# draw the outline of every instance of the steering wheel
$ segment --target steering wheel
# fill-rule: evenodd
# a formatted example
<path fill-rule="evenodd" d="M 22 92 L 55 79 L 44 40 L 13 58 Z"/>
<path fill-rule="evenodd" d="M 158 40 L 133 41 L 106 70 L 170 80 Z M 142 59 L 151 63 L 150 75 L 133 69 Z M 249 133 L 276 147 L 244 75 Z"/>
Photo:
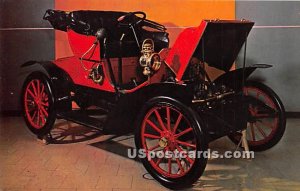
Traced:
<path fill-rule="evenodd" d="M 118 21 L 120 25 L 128 26 L 132 25 L 136 25 L 145 20 L 146 19 L 146 15 L 145 13 L 141 11 L 136 11 L 138 12 L 131 12 L 122 16 L 117 19 L 117 21 Z"/>

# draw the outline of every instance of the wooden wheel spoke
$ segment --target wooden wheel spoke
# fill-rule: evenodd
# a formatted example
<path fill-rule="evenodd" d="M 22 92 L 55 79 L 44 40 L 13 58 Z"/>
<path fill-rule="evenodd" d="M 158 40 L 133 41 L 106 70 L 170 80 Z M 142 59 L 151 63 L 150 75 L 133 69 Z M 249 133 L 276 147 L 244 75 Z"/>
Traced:
<path fill-rule="evenodd" d="M 35 110 L 34 103 L 34 101 L 32 100 L 27 99 L 25 105 L 26 103 L 26 109 L 25 107 L 26 111 L 32 112 L 31 111 Z"/>
<path fill-rule="evenodd" d="M 196 148 L 196 145 L 194 144 L 189 143 L 177 140 L 176 141 L 177 143 L 182 145 L 184 146 L 193 147 L 191 148 Z"/>
<path fill-rule="evenodd" d="M 186 158 L 190 164 L 193 164 L 194 160 L 189 157 L 187 153 L 186 156 Z M 180 152 L 184 151 L 178 146 L 176 146 L 177 150 Z"/>
<path fill-rule="evenodd" d="M 156 164 L 158 167 L 161 162 L 163 158 L 162 156 L 160 159 L 159 157 L 155 164 Z"/>
<path fill-rule="evenodd" d="M 43 83 L 41 83 L 41 92 L 40 90 L 41 94 L 41 98 L 43 98 L 44 93 L 45 94 L 44 90 L 45 92 L 45 87 Z"/>
<path fill-rule="evenodd" d="M 171 160 L 173 159 L 169 158 L 168 159 L 168 173 L 171 174 L 171 169 L 172 171 L 171 166 Z"/>
<path fill-rule="evenodd" d="M 181 120 L 183 116 L 181 113 L 180 113 L 173 128 L 173 133 L 176 133 L 176 131 Z"/>
<path fill-rule="evenodd" d="M 156 150 L 154 149 L 161 147 L 158 145 L 156 145 L 148 149 L 148 151 L 151 151 Z"/>
<path fill-rule="evenodd" d="M 166 107 L 167 121 L 167 127 L 170 132 L 171 130 L 171 125 L 170 120 L 171 122 L 170 115 L 170 108 L 168 107 Z"/>
<path fill-rule="evenodd" d="M 34 91 L 35 97 L 37 97 L 38 96 L 36 86 L 35 88 L 35 84 L 33 80 L 31 83 L 31 86 Z"/>
<path fill-rule="evenodd" d="M 159 166 L 160 162 L 161 164 L 162 159 L 166 158 L 165 157 L 161 157 L 160 159 L 159 157 L 155 164 L 158 166 Z M 165 147 L 163 150 L 164 153 L 166 151 L 168 147 Z M 159 148 L 159 145 L 158 146 Z"/>
<path fill-rule="evenodd" d="M 265 138 L 267 137 L 267 136 L 261 127 L 260 127 L 256 125 L 256 127 L 259 131 L 261 135 Z"/>
<path fill-rule="evenodd" d="M 278 111 L 276 109 L 272 108 L 270 109 L 274 109 L 272 110 L 274 111 L 270 112 L 262 110 L 257 111 L 256 115 L 253 117 L 260 118 L 276 118 L 278 115 Z"/>
<path fill-rule="evenodd" d="M 35 118 L 37 114 L 37 110 L 35 110 L 35 111 L 31 117 L 32 120 L 34 120 L 34 118 Z"/>
<path fill-rule="evenodd" d="M 33 107 L 28 107 L 28 109 L 26 109 L 26 111 L 31 112 L 35 110 L 35 108 Z"/>
<path fill-rule="evenodd" d="M 188 128 L 181 132 L 175 135 L 176 138 L 180 138 L 179 137 L 192 131 L 193 130 L 190 126 L 190 128 Z"/>
<path fill-rule="evenodd" d="M 28 88 L 27 91 L 32 97 L 33 98 L 35 98 L 36 97 L 32 91 Z"/>
<path fill-rule="evenodd" d="M 41 99 L 47 101 L 48 99 L 47 93 L 44 91 L 43 90 L 41 97 Z"/>
<path fill-rule="evenodd" d="M 262 120 L 258 120 L 256 121 L 267 127 L 271 129 L 273 129 L 274 125 L 273 123 L 269 123 L 261 121 Z M 257 124 L 256 126 L 258 126 Z"/>
<path fill-rule="evenodd" d="M 184 173 L 184 170 L 181 163 L 178 158 L 176 158 L 176 162 L 181 172 Z"/>
<path fill-rule="evenodd" d="M 147 138 L 158 139 L 162 138 L 161 137 L 156 135 L 144 133 L 143 136 Z"/>
<path fill-rule="evenodd" d="M 41 113 L 45 115 L 47 117 L 48 117 L 48 113 L 42 105 L 40 108 L 41 109 Z"/>
<path fill-rule="evenodd" d="M 40 87 L 40 80 L 37 80 L 37 95 L 40 99 L 41 96 Z"/>
<path fill-rule="evenodd" d="M 257 114 L 253 117 L 258 118 L 269 118 L 273 116 L 269 114 L 268 114 Z"/>
<path fill-rule="evenodd" d="M 41 119 L 42 125 L 44 125 L 46 121 L 45 118 L 45 116 L 42 111 L 40 111 L 41 117 L 40 115 Z"/>
<path fill-rule="evenodd" d="M 145 121 L 151 126 L 151 127 L 157 131 L 157 132 L 162 133 L 161 129 L 158 128 L 152 121 L 148 120 Z"/>
<path fill-rule="evenodd" d="M 254 126 L 253 128 L 253 123 L 250 123 L 251 134 L 250 132 L 252 140 L 255 141 L 256 140 L 255 135 Z"/>
<path fill-rule="evenodd" d="M 42 102 L 41 100 L 40 104 L 43 106 L 47 106 L 48 108 L 49 104 L 48 102 Z"/>
<path fill-rule="evenodd" d="M 160 125 L 164 131 L 168 131 L 167 130 L 165 126 L 159 113 L 157 110 L 158 109 L 154 110 L 154 112 L 158 121 Z"/>

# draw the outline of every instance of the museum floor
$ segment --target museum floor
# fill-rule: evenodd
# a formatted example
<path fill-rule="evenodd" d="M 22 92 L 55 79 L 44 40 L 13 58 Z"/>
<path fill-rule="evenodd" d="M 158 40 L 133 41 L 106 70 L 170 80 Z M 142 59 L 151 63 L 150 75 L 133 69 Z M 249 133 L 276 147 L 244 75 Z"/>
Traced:
<path fill-rule="evenodd" d="M 135 146 L 132 136 L 113 137 L 100 135 L 96 132 L 78 125 L 61 120 L 57 121 L 55 128 L 52 133 L 55 138 L 54 144 L 45 145 L 39 141 L 27 130 L 21 117 L 2 117 L 0 123 L 0 190 L 24 190 L 33 191 L 37 190 L 66 191 L 83 190 L 94 191 L 125 191 L 134 190 L 138 191 L 147 190 L 167 190 L 155 181 L 143 178 L 146 172 L 141 163 L 127 158 L 127 149 Z M 188 190 L 300 190 L 300 123 L 300 119 L 289 119 L 286 132 L 281 142 L 273 148 L 267 151 L 255 154 L 255 159 L 250 160 L 244 159 L 210 159 L 204 174 L 196 185 Z M 227 150 L 235 150 L 235 146 L 225 137 L 210 144 L 211 149 L 223 152 Z"/>

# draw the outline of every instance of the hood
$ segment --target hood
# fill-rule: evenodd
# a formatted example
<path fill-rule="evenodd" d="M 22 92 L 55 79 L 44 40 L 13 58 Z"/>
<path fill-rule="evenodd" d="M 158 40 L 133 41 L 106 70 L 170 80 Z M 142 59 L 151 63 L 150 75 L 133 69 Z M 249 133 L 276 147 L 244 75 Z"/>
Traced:
<path fill-rule="evenodd" d="M 168 56 L 165 61 L 176 75 L 178 80 L 180 81 L 192 57 L 195 57 L 211 66 L 226 72 L 229 71 L 238 55 L 242 46 L 246 40 L 248 35 L 254 24 L 255 23 L 250 21 L 228 20 L 216 20 L 212 21 L 208 20 L 203 20 L 199 27 L 190 28 L 186 29 L 179 35 L 170 51 Z"/>
<path fill-rule="evenodd" d="M 208 65 L 224 71 L 226 72 L 229 71 L 237 57 L 242 47 L 246 40 L 248 35 L 254 24 L 254 22 L 244 21 L 207 21 L 207 25 L 199 43 L 198 44 L 193 56 L 198 58 L 202 61 L 208 64 Z"/>

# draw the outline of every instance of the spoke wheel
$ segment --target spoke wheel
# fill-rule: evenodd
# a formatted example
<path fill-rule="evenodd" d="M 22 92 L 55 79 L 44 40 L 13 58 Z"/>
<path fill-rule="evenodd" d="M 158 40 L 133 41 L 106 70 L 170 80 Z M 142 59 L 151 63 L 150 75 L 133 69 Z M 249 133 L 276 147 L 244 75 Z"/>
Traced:
<path fill-rule="evenodd" d="M 43 135 L 49 132 L 53 125 L 55 120 L 55 116 L 53 108 L 53 98 L 52 93 L 49 82 L 46 77 L 40 74 L 33 74 L 28 77 L 24 84 L 23 88 L 22 99 L 22 103 L 25 121 L 29 129 L 35 134 L 39 135 Z"/>
<path fill-rule="evenodd" d="M 285 115 L 284 108 L 278 96 L 268 87 L 260 83 L 255 82 L 251 82 L 246 85 L 243 91 L 245 96 L 249 96 L 259 101 L 255 102 L 250 102 L 248 109 L 248 116 L 249 114 L 247 125 L 247 139 L 250 149 L 256 151 L 262 151 L 270 148 L 277 144 L 283 135 L 285 128 Z M 235 143 L 239 142 L 242 134 L 238 132 L 233 135 L 229 137 Z"/>
<path fill-rule="evenodd" d="M 24 104 L 25 108 L 26 115 L 30 123 L 34 128 L 39 129 L 43 127 L 45 125 L 48 118 L 49 106 L 49 96 L 45 89 L 45 84 L 39 79 L 32 79 L 27 85 L 25 92 Z"/>
<path fill-rule="evenodd" d="M 206 150 L 207 146 L 199 125 L 199 120 L 193 117 L 195 114 L 185 106 L 179 102 L 165 98 L 152 99 L 152 100 L 146 104 L 146 109 L 142 112 L 143 116 L 140 121 L 140 126 L 135 137 L 136 139 L 136 145 L 138 149 L 142 149 L 148 157 L 141 159 L 145 167 L 153 177 L 165 186 L 169 188 L 183 188 L 192 185 L 202 174 L 206 165 L 206 161 L 207 159 L 195 157 L 197 152 Z"/>

